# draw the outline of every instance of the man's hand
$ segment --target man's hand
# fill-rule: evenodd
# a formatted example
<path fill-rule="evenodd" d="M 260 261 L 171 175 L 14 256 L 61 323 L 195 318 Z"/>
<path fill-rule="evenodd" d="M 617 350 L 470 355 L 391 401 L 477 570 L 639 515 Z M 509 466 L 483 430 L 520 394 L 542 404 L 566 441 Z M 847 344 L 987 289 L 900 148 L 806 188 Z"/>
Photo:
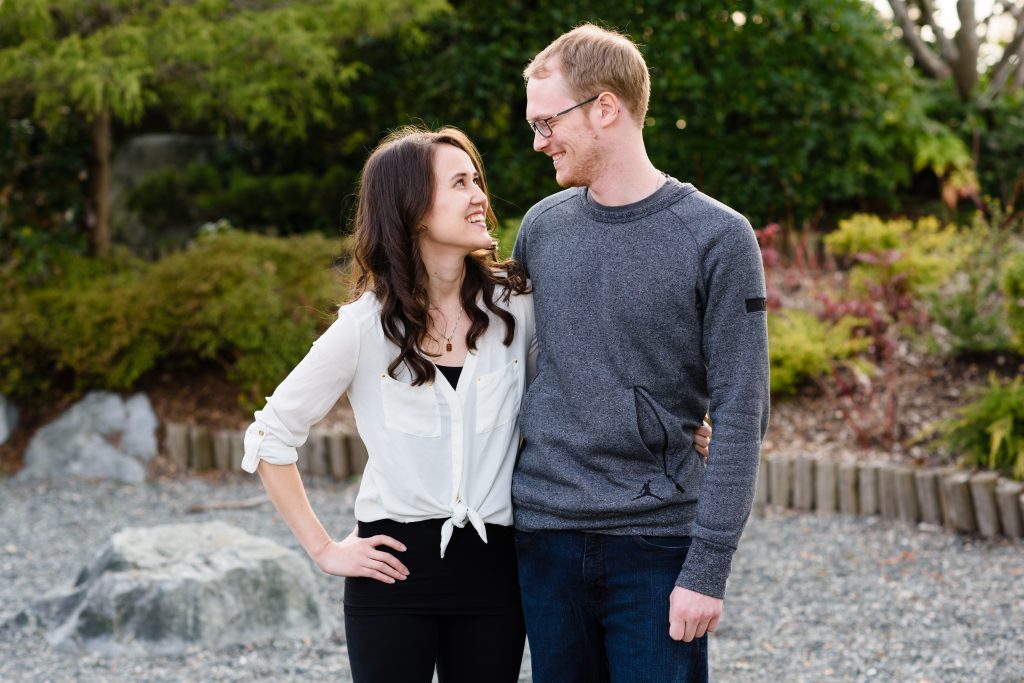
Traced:
<path fill-rule="evenodd" d="M 670 595 L 670 601 L 669 620 L 670 624 L 669 635 L 674 640 L 688 642 L 701 637 L 707 632 L 713 632 L 717 627 L 723 607 L 723 600 L 705 595 L 677 586 Z"/>

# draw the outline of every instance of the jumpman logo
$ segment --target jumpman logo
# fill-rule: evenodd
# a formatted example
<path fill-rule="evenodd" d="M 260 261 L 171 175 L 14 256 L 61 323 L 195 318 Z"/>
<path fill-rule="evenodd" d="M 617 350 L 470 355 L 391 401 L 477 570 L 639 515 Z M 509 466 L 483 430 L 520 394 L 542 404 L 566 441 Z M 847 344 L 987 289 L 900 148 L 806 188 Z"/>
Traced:
<path fill-rule="evenodd" d="M 665 500 L 663 498 L 658 496 L 652 492 L 650 486 L 652 480 L 647 480 L 647 481 L 642 488 L 640 494 L 632 499 L 634 501 L 644 497 L 651 497 L 661 501 Z"/>

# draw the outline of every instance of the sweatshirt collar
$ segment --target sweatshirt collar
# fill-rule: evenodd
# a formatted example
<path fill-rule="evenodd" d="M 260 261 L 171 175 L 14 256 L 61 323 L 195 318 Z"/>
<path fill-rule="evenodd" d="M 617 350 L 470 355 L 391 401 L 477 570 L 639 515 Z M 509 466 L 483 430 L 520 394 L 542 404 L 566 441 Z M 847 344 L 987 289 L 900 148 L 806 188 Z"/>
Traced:
<path fill-rule="evenodd" d="M 584 213 L 594 220 L 607 223 L 617 223 L 634 221 L 656 213 L 696 191 L 695 187 L 688 183 L 682 183 L 674 178 L 665 174 L 666 182 L 652 194 L 636 202 L 619 206 L 606 206 L 598 203 L 592 198 L 587 187 L 579 188 L 578 199 Z"/>

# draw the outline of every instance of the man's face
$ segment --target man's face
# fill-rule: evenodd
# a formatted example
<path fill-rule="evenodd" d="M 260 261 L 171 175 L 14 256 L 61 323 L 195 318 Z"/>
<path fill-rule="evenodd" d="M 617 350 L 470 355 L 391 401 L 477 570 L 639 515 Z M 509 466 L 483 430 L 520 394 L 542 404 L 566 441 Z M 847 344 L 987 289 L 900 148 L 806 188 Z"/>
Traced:
<path fill-rule="evenodd" d="M 545 137 L 535 132 L 533 146 L 536 151 L 543 153 L 552 160 L 558 184 L 563 187 L 589 186 L 600 173 L 602 166 L 602 159 L 597 141 L 597 131 L 590 120 L 594 103 L 577 108 L 550 121 L 551 137 Z M 561 73 L 556 70 L 544 78 L 531 78 L 527 84 L 527 102 L 526 117 L 529 122 L 550 117 L 577 104 Z"/>

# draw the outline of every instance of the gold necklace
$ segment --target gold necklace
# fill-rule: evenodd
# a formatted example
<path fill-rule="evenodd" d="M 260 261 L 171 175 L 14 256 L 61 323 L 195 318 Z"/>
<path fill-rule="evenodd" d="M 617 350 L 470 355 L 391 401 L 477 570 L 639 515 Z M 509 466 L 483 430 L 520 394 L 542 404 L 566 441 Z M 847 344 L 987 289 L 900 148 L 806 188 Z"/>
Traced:
<path fill-rule="evenodd" d="M 464 311 L 462 307 L 459 308 L 459 313 L 451 334 L 447 334 L 447 319 L 442 310 L 436 306 L 432 307 L 439 312 L 445 324 L 444 331 L 442 332 L 442 336 L 445 340 L 446 344 L 446 352 L 451 352 L 453 347 L 452 344 L 452 338 L 453 338 Z M 435 331 L 436 329 L 436 322 L 435 324 Z"/>

